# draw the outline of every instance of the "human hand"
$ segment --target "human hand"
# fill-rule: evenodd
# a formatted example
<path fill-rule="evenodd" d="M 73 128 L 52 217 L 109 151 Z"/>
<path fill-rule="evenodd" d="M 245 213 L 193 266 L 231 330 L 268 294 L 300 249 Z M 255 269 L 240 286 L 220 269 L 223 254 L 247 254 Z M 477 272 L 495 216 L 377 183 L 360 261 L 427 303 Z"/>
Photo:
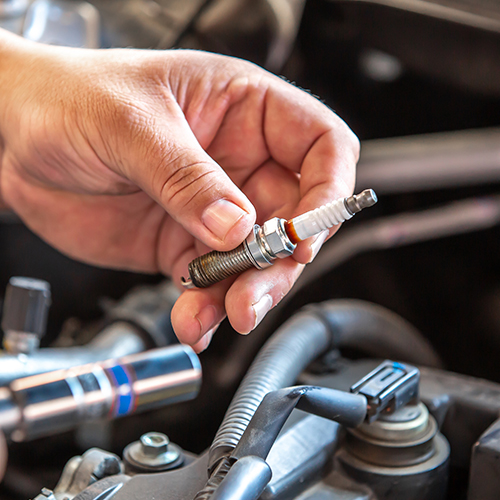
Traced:
<path fill-rule="evenodd" d="M 1 430 L 0 431 L 0 482 L 1 482 L 4 476 L 7 465 L 8 451 L 7 446 L 4 435 L 3 434 Z"/>
<path fill-rule="evenodd" d="M 147 272 L 161 272 L 171 275 L 178 285 L 192 259 L 212 249 L 227 251 L 241 243 L 254 225 L 275 216 L 287 218 L 317 207 L 339 197 L 352 194 L 359 149 L 357 139 L 339 117 L 313 97 L 256 66 L 242 60 L 195 51 L 87 50 L 45 46 L 31 43 L 0 31 L 0 187 L 2 198 L 32 230 L 67 255 L 96 265 Z M 264 271 L 253 270 L 203 290 L 184 291 L 172 310 L 172 323 L 181 342 L 193 345 L 198 352 L 207 346 L 214 331 L 226 315 L 237 332 L 249 333 L 265 315 L 287 293 L 303 269 L 333 230 L 313 240 L 300 243 L 292 258 L 282 260 Z"/>

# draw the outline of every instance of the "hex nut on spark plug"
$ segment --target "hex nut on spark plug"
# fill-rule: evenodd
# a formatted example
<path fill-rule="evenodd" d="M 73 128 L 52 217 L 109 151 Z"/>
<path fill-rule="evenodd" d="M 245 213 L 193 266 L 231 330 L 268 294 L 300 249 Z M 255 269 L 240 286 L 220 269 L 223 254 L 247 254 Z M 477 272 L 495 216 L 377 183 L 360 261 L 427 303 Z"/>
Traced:
<path fill-rule="evenodd" d="M 293 244 L 286 233 L 284 225 L 285 221 L 284 219 L 274 218 L 265 222 L 262 227 L 263 234 L 272 255 L 276 258 L 285 258 L 291 256 L 296 248 L 296 244 Z"/>
<path fill-rule="evenodd" d="M 285 258 L 292 255 L 296 247 L 290 240 L 287 235 L 284 226 L 285 219 L 274 218 L 265 222 L 262 227 L 256 225 L 251 233 L 245 242 L 248 251 L 255 267 L 263 269 L 272 265 L 273 261 L 277 258 Z"/>

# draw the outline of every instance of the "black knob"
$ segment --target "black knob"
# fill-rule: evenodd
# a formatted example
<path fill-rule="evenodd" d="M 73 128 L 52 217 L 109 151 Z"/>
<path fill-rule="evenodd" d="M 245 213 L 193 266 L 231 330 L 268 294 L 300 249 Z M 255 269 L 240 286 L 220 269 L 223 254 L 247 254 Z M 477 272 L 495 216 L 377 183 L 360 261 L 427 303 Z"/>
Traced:
<path fill-rule="evenodd" d="M 50 284 L 44 280 L 22 277 L 11 277 L 7 286 L 3 308 L 2 326 L 3 332 L 12 331 L 31 333 L 35 334 L 40 337 L 45 334 L 48 312 L 49 307 L 51 303 L 51 297 Z"/>

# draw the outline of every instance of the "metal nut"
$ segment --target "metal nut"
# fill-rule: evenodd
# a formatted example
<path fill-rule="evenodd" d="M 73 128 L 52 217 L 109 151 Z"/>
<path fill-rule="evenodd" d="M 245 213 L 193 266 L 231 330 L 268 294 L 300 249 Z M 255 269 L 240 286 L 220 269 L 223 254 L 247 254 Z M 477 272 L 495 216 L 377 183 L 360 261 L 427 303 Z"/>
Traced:
<path fill-rule="evenodd" d="M 140 440 L 141 444 L 141 449 L 145 456 L 153 457 L 157 457 L 162 454 L 168 452 L 169 438 L 165 434 L 157 432 L 150 432 L 141 436 Z"/>
<path fill-rule="evenodd" d="M 284 219 L 274 218 L 265 222 L 262 228 L 263 234 L 266 240 L 268 246 L 274 256 L 280 258 L 285 258 L 292 255 L 296 246 L 291 242 L 286 233 L 284 226 Z"/>
<path fill-rule="evenodd" d="M 124 459 L 128 465 L 136 469 L 142 470 L 157 471 L 170 469 L 182 465 L 184 460 L 182 450 L 174 444 L 170 443 L 169 439 L 165 434 L 158 432 L 149 432 L 141 436 L 140 440 L 129 444 L 124 450 Z"/>

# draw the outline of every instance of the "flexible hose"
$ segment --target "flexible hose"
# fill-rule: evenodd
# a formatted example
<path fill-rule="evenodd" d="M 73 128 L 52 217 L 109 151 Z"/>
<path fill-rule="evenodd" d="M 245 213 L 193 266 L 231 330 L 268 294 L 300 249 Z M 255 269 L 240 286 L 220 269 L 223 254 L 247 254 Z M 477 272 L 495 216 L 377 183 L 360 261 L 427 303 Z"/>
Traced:
<path fill-rule="evenodd" d="M 252 417 L 265 395 L 270 392 L 293 384 L 301 372 L 316 358 L 330 347 L 340 347 L 357 348 L 374 356 L 386 357 L 426 365 L 441 366 L 439 358 L 425 338 L 412 326 L 398 315 L 380 306 L 357 300 L 335 300 L 312 306 L 308 306 L 290 319 L 273 335 L 263 347 L 243 380 L 228 409 L 211 447 L 209 457 L 209 470 L 213 472 L 218 463 L 235 448 Z"/>
<path fill-rule="evenodd" d="M 317 357 L 329 347 L 332 337 L 325 323 L 317 318 L 314 312 L 300 312 L 282 326 L 263 347 L 253 363 L 235 395 L 228 409 L 211 447 L 209 457 L 209 469 L 213 470 L 222 457 L 227 456 L 235 448 L 252 417 L 265 395 L 270 392 L 293 384 L 301 372 Z"/>
<path fill-rule="evenodd" d="M 268 393 L 293 384 L 300 374 L 312 361 L 329 348 L 346 347 L 369 351 L 373 356 L 388 357 L 426 365 L 441 366 L 441 361 L 426 339 L 411 325 L 401 317 L 381 306 L 358 300 L 333 300 L 305 308 L 285 323 L 265 344 L 244 378 L 227 411 L 209 452 L 209 478 L 204 488 L 197 493 L 194 500 L 209 500 L 227 474 L 235 460 L 230 455 L 239 442 L 261 402 Z"/>
<path fill-rule="evenodd" d="M 324 318 L 328 324 L 333 334 L 333 345 L 339 349 L 346 348 L 369 354 L 373 357 L 394 359 L 421 365 L 436 367 L 442 367 L 442 362 L 428 340 L 411 324 L 397 314 L 379 305 L 360 300 L 349 299 L 327 301 L 315 306 L 309 306 Z"/>

